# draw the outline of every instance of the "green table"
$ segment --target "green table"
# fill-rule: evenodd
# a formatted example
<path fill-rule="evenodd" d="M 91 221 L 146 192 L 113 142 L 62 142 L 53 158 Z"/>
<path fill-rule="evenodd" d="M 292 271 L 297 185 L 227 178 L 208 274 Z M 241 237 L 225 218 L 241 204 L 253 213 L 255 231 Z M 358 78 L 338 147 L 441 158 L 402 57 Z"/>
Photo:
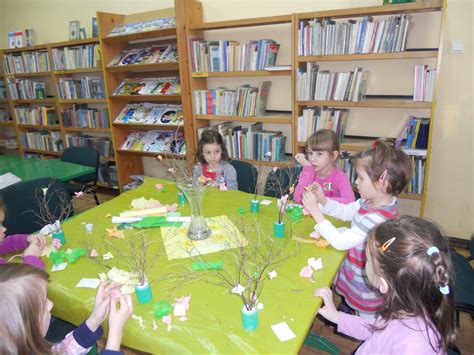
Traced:
<path fill-rule="evenodd" d="M 135 349 L 153 353 L 177 353 L 181 354 L 212 353 L 298 353 L 322 301 L 314 297 L 313 292 L 316 288 L 330 285 L 346 253 L 329 248 L 323 249 L 313 244 L 300 243 L 300 253 L 277 267 L 278 277 L 265 281 L 264 289 L 259 301 L 264 304 L 264 309 L 259 312 L 259 326 L 255 332 L 244 331 L 241 324 L 241 301 L 238 296 L 225 292 L 224 288 L 201 281 L 178 286 L 172 291 L 164 281 L 152 283 L 153 301 L 146 305 L 139 305 L 134 294 L 134 313 L 142 317 L 146 328 L 142 330 L 137 321 L 131 318 L 125 328 L 122 344 Z M 80 247 L 83 240 L 88 238 L 92 243 L 101 238 L 108 238 L 105 229 L 113 226 L 107 214 L 117 215 L 124 210 L 129 209 L 132 200 L 141 197 L 158 199 L 163 203 L 177 203 L 177 189 L 175 184 L 164 180 L 146 178 L 145 183 L 137 189 L 122 194 L 116 198 L 100 205 L 77 216 L 63 224 L 68 248 Z M 49 298 L 54 302 L 53 315 L 77 325 L 86 319 L 92 308 L 96 290 L 74 288 L 81 278 L 97 278 L 98 273 L 107 271 L 89 258 L 82 258 L 62 271 L 51 273 L 48 291 Z M 241 207 L 248 209 L 252 195 L 237 191 L 221 191 L 211 188 L 204 197 L 203 208 L 207 217 L 217 216 L 222 214 L 237 215 L 236 210 Z M 161 319 L 155 319 L 158 329 L 152 330 L 153 304 L 163 299 L 172 304 L 177 297 L 191 295 L 190 308 L 187 314 L 188 320 L 183 322 L 173 315 L 173 328 L 169 333 Z M 300 271 L 310 257 L 322 257 L 324 269 L 315 272 L 315 282 L 299 276 Z M 274 334 L 270 326 L 285 321 L 297 336 L 293 339 L 282 343 Z M 262 206 L 258 217 L 266 227 L 270 229 L 276 217 L 276 200 L 268 206 Z M 304 217 L 293 229 L 294 235 L 308 240 L 314 224 L 310 217 Z M 168 261 L 166 256 L 155 263 L 153 277 L 159 275 L 163 268 L 191 263 L 192 258 Z M 160 229 L 149 229 L 149 236 L 156 239 L 155 248 L 163 248 Z M 208 261 L 226 261 L 226 252 L 208 254 Z M 94 234 L 87 236 L 84 232 L 84 223 L 94 223 Z M 154 185 L 159 182 L 166 188 L 166 192 L 158 192 Z M 113 259 L 108 262 L 110 266 L 120 267 L 119 259 Z M 178 208 L 184 215 L 189 215 L 189 205 Z M 52 263 L 45 258 L 47 271 L 51 269 Z M 124 230 L 127 238 L 134 231 Z M 254 218 L 247 211 L 243 217 Z M 120 240 L 113 239 L 113 243 L 124 243 Z M 292 248 L 298 243 L 292 241 Z"/>
<path fill-rule="evenodd" d="M 9 172 L 15 175 L 25 181 L 45 177 L 54 177 L 63 181 L 68 181 L 76 177 L 94 172 L 94 168 L 86 166 L 65 162 L 58 160 L 41 160 L 10 155 L 0 156 L 0 175 Z"/>

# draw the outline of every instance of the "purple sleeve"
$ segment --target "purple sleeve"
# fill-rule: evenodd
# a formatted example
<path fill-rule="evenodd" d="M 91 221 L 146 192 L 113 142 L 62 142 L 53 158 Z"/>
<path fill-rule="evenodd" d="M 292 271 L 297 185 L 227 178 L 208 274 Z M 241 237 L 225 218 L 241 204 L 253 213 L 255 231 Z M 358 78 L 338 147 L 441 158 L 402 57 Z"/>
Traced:
<path fill-rule="evenodd" d="M 102 325 L 94 332 L 88 328 L 86 322 L 83 322 L 80 326 L 73 331 L 73 336 L 77 343 L 84 348 L 89 348 L 93 346 L 99 338 L 101 338 L 103 334 L 103 330 Z"/>
<path fill-rule="evenodd" d="M 23 257 L 23 262 L 24 264 L 28 264 L 43 270 L 45 269 L 45 265 L 41 258 L 37 256 L 28 255 Z"/>
<path fill-rule="evenodd" d="M 339 319 L 337 329 L 337 331 L 354 338 L 360 340 L 365 340 L 371 336 L 373 332 L 371 330 L 369 326 L 375 323 L 376 319 L 366 319 L 358 316 L 350 315 L 339 311 Z"/>
<path fill-rule="evenodd" d="M 124 354 L 122 353 L 124 352 L 111 350 L 105 349 L 103 350 L 102 350 L 100 354 L 103 355 L 115 355 Z"/>
<path fill-rule="evenodd" d="M 304 188 L 312 184 L 315 180 L 316 173 L 315 168 L 311 165 L 307 166 L 303 166 L 303 168 L 300 174 L 298 183 L 296 187 L 294 195 L 294 199 L 297 203 L 301 203 L 302 197 L 303 192 L 304 194 Z"/>
<path fill-rule="evenodd" d="M 355 196 L 350 182 L 346 174 L 339 170 L 337 175 L 336 175 L 334 183 L 337 188 L 339 197 L 332 197 L 330 198 L 336 201 L 345 204 L 355 201 Z"/>
<path fill-rule="evenodd" d="M 13 235 L 5 237 L 3 241 L 0 244 L 0 255 L 6 254 L 12 252 L 25 249 L 28 245 L 27 239 L 29 235 L 23 234 L 16 234 L 18 235 Z"/>

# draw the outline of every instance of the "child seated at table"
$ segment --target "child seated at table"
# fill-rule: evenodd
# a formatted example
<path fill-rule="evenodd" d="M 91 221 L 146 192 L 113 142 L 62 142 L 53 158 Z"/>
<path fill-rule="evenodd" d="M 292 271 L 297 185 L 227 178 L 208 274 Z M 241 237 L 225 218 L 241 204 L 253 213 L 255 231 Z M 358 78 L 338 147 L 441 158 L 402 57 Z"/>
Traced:
<path fill-rule="evenodd" d="M 222 136 L 217 130 L 210 129 L 203 132 L 199 141 L 196 154 L 197 163 L 194 169 L 194 177 L 204 179 L 208 181 L 213 185 L 230 190 L 238 190 L 237 175 L 235 168 L 229 163 L 230 158 L 227 149 L 224 144 Z"/>
<path fill-rule="evenodd" d="M 108 316 L 108 336 L 106 348 L 101 354 L 119 354 L 120 345 L 124 326 L 133 312 L 133 306 L 131 296 L 122 294 L 119 290 L 121 284 L 104 282 L 99 286 L 91 315 L 80 326 L 66 336 L 64 340 L 51 346 L 44 338 L 48 330 L 53 304 L 47 297 L 48 274 L 42 270 L 25 264 L 12 264 L 0 265 L 0 326 L 0 354 L 32 354 L 47 353 L 74 354 L 87 353 L 103 334 L 102 324 Z"/>
<path fill-rule="evenodd" d="M 366 251 L 367 257 L 366 269 L 369 280 L 383 295 L 383 306 L 376 319 L 370 320 L 337 311 L 334 305 L 330 288 L 317 289 L 313 295 L 323 298 L 324 304 L 317 313 L 336 324 L 339 332 L 364 341 L 355 354 L 445 354 L 449 343 L 453 342 L 455 338 L 454 297 L 453 293 L 454 279 L 454 272 L 451 260 L 448 242 L 437 226 L 431 222 L 409 216 L 403 216 L 397 219 L 389 220 L 377 226 L 370 234 Z"/>
<path fill-rule="evenodd" d="M 45 266 L 40 257 L 42 252 L 46 245 L 46 240 L 44 236 L 38 235 L 31 235 L 21 234 L 6 236 L 6 229 L 3 225 L 6 210 L 5 205 L 0 198 L 0 255 L 2 255 L 24 249 L 23 256 L 23 262 L 44 270 Z M 0 264 L 4 264 L 7 262 L 2 258 L 0 256 Z"/>

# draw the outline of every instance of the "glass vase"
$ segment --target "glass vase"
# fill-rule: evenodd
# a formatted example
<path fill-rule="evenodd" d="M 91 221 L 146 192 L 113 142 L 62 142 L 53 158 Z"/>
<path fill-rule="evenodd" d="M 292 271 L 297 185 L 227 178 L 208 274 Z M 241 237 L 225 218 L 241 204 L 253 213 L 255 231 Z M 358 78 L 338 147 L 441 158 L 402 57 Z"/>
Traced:
<path fill-rule="evenodd" d="M 191 220 L 187 234 L 188 238 L 192 240 L 203 240 L 207 238 L 211 235 L 211 231 L 206 222 L 202 209 L 202 201 L 207 189 L 207 187 L 191 179 L 188 179 L 183 181 L 178 182 L 178 187 L 185 195 L 191 210 Z"/>

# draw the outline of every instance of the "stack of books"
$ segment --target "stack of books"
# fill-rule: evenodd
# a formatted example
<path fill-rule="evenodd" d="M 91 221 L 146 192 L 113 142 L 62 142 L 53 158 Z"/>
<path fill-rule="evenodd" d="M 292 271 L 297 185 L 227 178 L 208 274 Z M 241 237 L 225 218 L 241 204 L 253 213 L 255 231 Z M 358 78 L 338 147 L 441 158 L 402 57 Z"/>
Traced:
<path fill-rule="evenodd" d="M 8 53 L 3 55 L 4 61 L 5 71 L 7 74 L 24 73 L 46 72 L 50 70 L 48 53 L 46 49 L 44 50 L 30 51 L 18 53 Z"/>
<path fill-rule="evenodd" d="M 183 125 L 184 121 L 182 107 L 181 105 L 176 105 L 145 103 L 130 103 L 132 104 L 127 104 L 114 121 L 116 123 L 139 124 L 152 125 Z"/>
<path fill-rule="evenodd" d="M 176 27 L 176 18 L 172 17 L 168 18 L 160 18 L 147 21 L 131 23 L 118 25 L 114 27 L 111 31 L 108 36 L 115 36 L 143 32 Z"/>
<path fill-rule="evenodd" d="M 337 22 L 329 18 L 300 21 L 298 33 L 299 44 L 298 53 L 301 56 L 312 55 L 329 55 L 352 54 L 397 52 L 406 50 L 406 45 L 408 29 L 410 25 L 411 16 L 407 14 L 391 16 L 387 19 L 375 22 L 371 16 L 364 16 L 362 20 L 349 20 L 346 22 Z"/>
<path fill-rule="evenodd" d="M 305 68 L 299 68 L 297 72 L 297 98 L 299 101 L 318 100 L 351 101 L 357 102 L 365 100 L 367 88 L 368 72 L 359 67 L 349 72 L 341 72 L 319 71 L 319 67 L 314 63 L 308 62 Z"/>
<path fill-rule="evenodd" d="M 30 131 L 28 132 L 22 132 L 20 135 L 20 139 L 22 146 L 30 149 L 43 150 L 57 152 L 62 151 L 64 147 L 63 143 L 61 139 L 61 131 Z"/>
<path fill-rule="evenodd" d="M 60 99 L 64 100 L 71 99 L 101 99 L 105 98 L 105 93 L 104 80 L 101 78 L 93 78 L 85 76 L 77 80 L 70 78 L 59 78 L 57 86 L 58 91 Z"/>
<path fill-rule="evenodd" d="M 100 58 L 99 48 L 100 48 L 99 44 L 89 44 L 85 45 L 75 46 L 70 47 L 54 48 L 52 50 L 53 68 L 57 71 L 78 69 L 87 68 L 94 68 L 98 67 L 98 62 Z"/>
<path fill-rule="evenodd" d="M 16 119 L 18 124 L 31 125 L 53 126 L 59 124 L 58 119 L 56 112 L 56 108 L 52 107 L 26 107 L 16 106 L 15 111 Z"/>
<path fill-rule="evenodd" d="M 297 138 L 299 142 L 305 142 L 309 137 L 312 134 L 318 130 L 323 129 L 332 129 L 338 135 L 340 143 L 344 141 L 344 136 L 349 110 L 345 109 L 341 109 L 321 107 L 306 107 L 303 111 L 301 116 L 298 117 L 298 125 Z"/>
<path fill-rule="evenodd" d="M 219 88 L 207 90 L 197 90 L 193 92 L 194 107 L 196 114 L 205 115 L 230 116 L 235 116 L 250 117 L 257 116 L 261 117 L 265 115 L 267 101 L 271 85 L 271 81 L 265 81 L 260 83 L 258 87 L 253 87 L 246 85 L 239 86 L 236 90 L 229 90 L 225 88 Z"/>
<path fill-rule="evenodd" d="M 153 130 L 149 131 L 131 131 L 121 148 L 121 149 L 125 150 L 149 152 L 160 153 L 166 153 L 182 155 L 186 154 L 186 147 L 183 132 L 179 131 L 166 131 Z"/>
<path fill-rule="evenodd" d="M 10 94 L 11 99 L 16 100 L 44 99 L 47 97 L 46 88 L 46 84 L 44 81 L 25 79 L 17 79 L 12 77 L 8 77 L 7 80 L 8 87 Z"/>
<path fill-rule="evenodd" d="M 61 111 L 62 122 L 64 127 L 77 128 L 110 128 L 108 111 L 107 108 L 89 108 L 87 104 L 76 104 L 78 105 L 73 105 L 73 107 L 69 109 L 65 109 Z"/>
<path fill-rule="evenodd" d="M 249 43 L 243 44 L 237 41 L 217 41 L 191 40 L 191 60 L 193 72 L 211 72 L 234 71 L 252 71 L 263 70 L 267 67 L 275 65 L 278 52 L 280 45 L 273 40 L 268 39 L 250 41 Z"/>
<path fill-rule="evenodd" d="M 419 102 L 423 101 L 427 102 L 431 102 L 433 98 L 435 80 L 436 78 L 436 69 L 428 69 L 428 65 L 415 65 L 414 78 L 414 96 L 413 100 Z"/>
<path fill-rule="evenodd" d="M 96 149 L 99 152 L 100 156 L 108 158 L 114 156 L 113 145 L 111 139 L 107 137 L 95 137 L 88 135 L 82 135 L 78 134 L 76 135 L 66 134 L 65 138 L 67 147 L 87 147 Z"/>
<path fill-rule="evenodd" d="M 119 66 L 139 64 L 151 64 L 155 63 L 178 62 L 178 53 L 176 44 L 170 44 L 168 45 L 156 45 L 149 47 L 137 49 L 125 49 L 115 56 L 108 66 Z"/>
<path fill-rule="evenodd" d="M 406 191 L 409 193 L 422 194 L 424 186 L 424 181 L 426 166 L 426 156 L 427 155 L 423 156 L 409 155 L 413 165 L 413 175 L 411 180 L 408 184 Z"/>
<path fill-rule="evenodd" d="M 113 95 L 164 95 L 181 94 L 181 89 L 180 82 L 178 77 L 163 77 L 159 78 L 133 78 L 125 79 L 114 92 Z"/>

